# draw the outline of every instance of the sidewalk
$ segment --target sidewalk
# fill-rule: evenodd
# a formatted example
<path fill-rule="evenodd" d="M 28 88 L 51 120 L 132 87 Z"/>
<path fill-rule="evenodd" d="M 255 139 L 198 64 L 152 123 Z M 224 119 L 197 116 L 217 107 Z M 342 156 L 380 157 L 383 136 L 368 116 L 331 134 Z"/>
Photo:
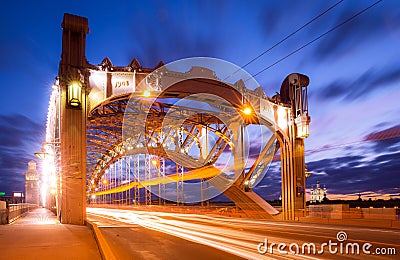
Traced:
<path fill-rule="evenodd" d="M 54 214 L 48 210 L 43 208 L 39 208 L 28 213 L 23 217 L 11 224 L 7 225 L 0 225 L 0 259 L 101 259 L 99 251 L 94 237 L 89 227 L 74 225 L 60 224 Z"/>

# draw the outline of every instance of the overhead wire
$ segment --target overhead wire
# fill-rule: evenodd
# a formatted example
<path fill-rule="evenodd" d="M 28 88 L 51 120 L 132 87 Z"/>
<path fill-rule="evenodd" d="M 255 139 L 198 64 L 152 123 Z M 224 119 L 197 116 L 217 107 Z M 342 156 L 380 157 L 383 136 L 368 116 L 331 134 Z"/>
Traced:
<path fill-rule="evenodd" d="M 306 23 L 293 32 L 288 35 L 284 38 L 266 50 L 255 57 L 244 65 L 242 66 L 234 72 L 225 78 L 223 81 L 225 81 L 229 78 L 234 75 L 239 71 L 243 69 L 264 55 L 281 44 L 300 31 L 321 17 L 327 13 L 338 5 L 344 1 L 345 0 L 341 0 L 336 3 Z"/>
<path fill-rule="evenodd" d="M 384 0 L 379 0 L 374 3 L 363 9 L 347 19 L 338 24 L 322 34 L 310 41 L 305 44 L 292 52 L 276 61 L 270 65 L 264 68 L 260 71 L 252 75 L 247 79 L 243 82 L 246 82 L 252 78 L 258 76 L 258 75 L 274 66 L 284 60 L 296 53 L 320 39 L 328 34 L 344 25 L 357 17 L 370 9 L 375 6 L 379 3 L 383 1 Z"/>

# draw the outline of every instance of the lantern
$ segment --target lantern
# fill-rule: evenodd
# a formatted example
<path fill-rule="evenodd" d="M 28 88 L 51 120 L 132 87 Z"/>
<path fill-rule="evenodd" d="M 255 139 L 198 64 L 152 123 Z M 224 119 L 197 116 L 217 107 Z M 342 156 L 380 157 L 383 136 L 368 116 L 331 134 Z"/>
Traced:
<path fill-rule="evenodd" d="M 297 127 L 297 133 L 296 137 L 299 138 L 307 138 L 309 135 L 309 129 L 310 117 L 306 114 L 301 114 L 303 115 L 299 116 L 295 119 L 295 123 Z"/>
<path fill-rule="evenodd" d="M 67 97 L 68 103 L 69 106 L 77 108 L 80 107 L 81 103 L 82 96 L 81 94 L 82 88 L 80 83 L 78 82 L 72 82 L 68 87 L 68 93 Z"/>

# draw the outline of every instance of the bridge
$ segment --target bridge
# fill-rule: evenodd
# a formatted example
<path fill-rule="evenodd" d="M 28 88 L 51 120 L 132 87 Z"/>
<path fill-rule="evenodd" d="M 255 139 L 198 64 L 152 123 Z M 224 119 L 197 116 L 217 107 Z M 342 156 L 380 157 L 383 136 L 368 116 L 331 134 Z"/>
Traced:
<path fill-rule="evenodd" d="M 137 59 L 133 59 L 128 66 L 115 66 L 107 57 L 98 65 L 89 64 L 85 56 L 86 36 L 89 32 L 88 19 L 65 13 L 62 25 L 62 52 L 58 75 L 52 89 L 47 116 L 46 135 L 42 151 L 36 154 L 42 161 L 42 185 L 44 209 L 33 205 L 12 205 L 0 204 L 1 223 L 14 222 L 10 225 L 0 226 L 0 249 L 2 257 L 16 259 L 40 256 L 52 258 L 123 259 L 137 259 L 208 258 L 231 259 L 310 258 L 309 254 L 318 255 L 318 259 L 351 258 L 355 255 L 366 254 L 378 259 L 377 253 L 394 256 L 400 242 L 397 231 L 386 228 L 400 228 L 398 220 L 379 221 L 379 225 L 386 229 L 354 227 L 350 225 L 377 225 L 378 221 L 336 220 L 330 226 L 319 223 L 303 223 L 306 212 L 305 197 L 305 183 L 307 175 L 304 157 L 304 139 L 308 137 L 310 118 L 308 113 L 307 88 L 310 78 L 298 73 L 293 73 L 284 78 L 277 94 L 270 98 L 252 77 L 239 67 L 221 60 L 208 58 L 190 58 L 166 64 L 160 62 L 153 68 L 142 67 Z M 272 160 L 279 150 L 281 163 L 282 208 L 278 210 L 269 204 L 253 190 L 264 177 Z M 222 193 L 235 204 L 234 208 L 209 207 L 208 202 Z M 346 243 L 348 234 L 352 243 Z M 91 233 L 83 224 L 92 228 Z"/>
<path fill-rule="evenodd" d="M 271 98 L 266 95 L 256 81 L 246 72 L 234 65 L 220 60 L 208 58 L 191 58 L 167 64 L 159 62 L 155 68 L 143 68 L 135 58 L 128 66 L 115 66 L 107 57 L 98 65 L 89 64 L 85 56 L 86 35 L 89 31 L 87 18 L 66 14 L 63 23 L 62 52 L 59 70 L 50 99 L 47 121 L 46 139 L 43 143 L 44 166 L 48 184 L 47 207 L 54 207 L 62 223 L 83 224 L 86 217 L 86 204 L 119 203 L 139 205 L 150 205 L 156 203 L 162 205 L 182 205 L 202 203 L 222 193 L 249 217 L 291 220 L 305 213 L 305 183 L 304 140 L 308 135 L 308 125 L 310 121 L 307 105 L 307 88 L 309 81 L 307 76 L 295 72 L 284 79 L 279 94 Z M 252 190 L 266 174 L 270 162 L 279 148 L 281 155 L 282 183 L 282 212 L 278 211 Z"/>

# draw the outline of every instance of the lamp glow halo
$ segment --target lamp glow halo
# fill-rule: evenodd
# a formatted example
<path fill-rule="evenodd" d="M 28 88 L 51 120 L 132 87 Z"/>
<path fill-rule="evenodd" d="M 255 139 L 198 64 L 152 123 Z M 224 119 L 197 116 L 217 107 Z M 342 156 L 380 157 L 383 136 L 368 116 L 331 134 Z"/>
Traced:
<path fill-rule="evenodd" d="M 251 98 L 247 98 L 249 89 L 256 89 L 259 85 L 248 73 L 232 63 L 219 59 L 203 57 L 198 57 L 179 60 L 165 65 L 155 70 L 138 84 L 128 103 L 122 127 L 123 143 L 133 148 L 138 153 L 154 154 L 155 149 L 161 149 L 165 158 L 165 168 L 166 178 L 179 166 L 183 176 L 203 171 L 206 177 L 201 184 L 201 179 L 191 179 L 183 182 L 181 186 L 185 203 L 197 203 L 217 196 L 243 176 L 254 161 L 253 155 L 261 152 L 261 146 L 253 144 L 265 143 L 275 137 L 271 129 L 261 124 L 253 124 L 250 130 L 246 121 L 246 114 L 252 110 L 253 121 L 262 122 L 266 119 L 260 119 L 254 108 L 259 107 Z M 203 115 L 223 126 L 226 148 L 215 160 L 204 160 L 211 157 L 211 152 L 204 152 L 206 147 L 213 147 L 221 134 L 221 130 L 205 125 L 199 124 L 199 131 L 206 131 L 206 134 L 191 135 L 188 126 L 193 119 Z M 178 201 L 176 193 L 177 183 L 172 181 L 164 181 L 165 191 L 160 193 L 158 188 L 144 187 L 158 196 L 170 201 Z M 159 107 L 161 102 L 168 103 L 168 110 L 160 117 L 154 118 L 154 109 Z M 252 188 L 258 184 L 265 175 L 266 171 L 250 179 Z M 157 135 L 146 136 L 146 131 L 154 126 L 159 119 L 163 120 L 157 126 Z M 182 141 L 183 137 L 192 140 L 192 147 L 183 147 Z M 141 183 L 145 179 L 143 168 L 140 175 L 134 177 Z M 217 190 L 212 184 L 216 182 L 223 183 Z M 242 145 L 241 156 L 237 154 L 238 145 Z M 209 171 L 218 171 L 217 176 L 211 176 Z M 245 113 L 244 106 L 253 108 Z M 178 94 L 179 98 L 173 98 L 173 94 Z M 144 145 L 146 137 L 148 146 Z M 219 79 L 227 79 L 224 83 Z M 202 194 L 207 193 L 206 199 Z"/>

